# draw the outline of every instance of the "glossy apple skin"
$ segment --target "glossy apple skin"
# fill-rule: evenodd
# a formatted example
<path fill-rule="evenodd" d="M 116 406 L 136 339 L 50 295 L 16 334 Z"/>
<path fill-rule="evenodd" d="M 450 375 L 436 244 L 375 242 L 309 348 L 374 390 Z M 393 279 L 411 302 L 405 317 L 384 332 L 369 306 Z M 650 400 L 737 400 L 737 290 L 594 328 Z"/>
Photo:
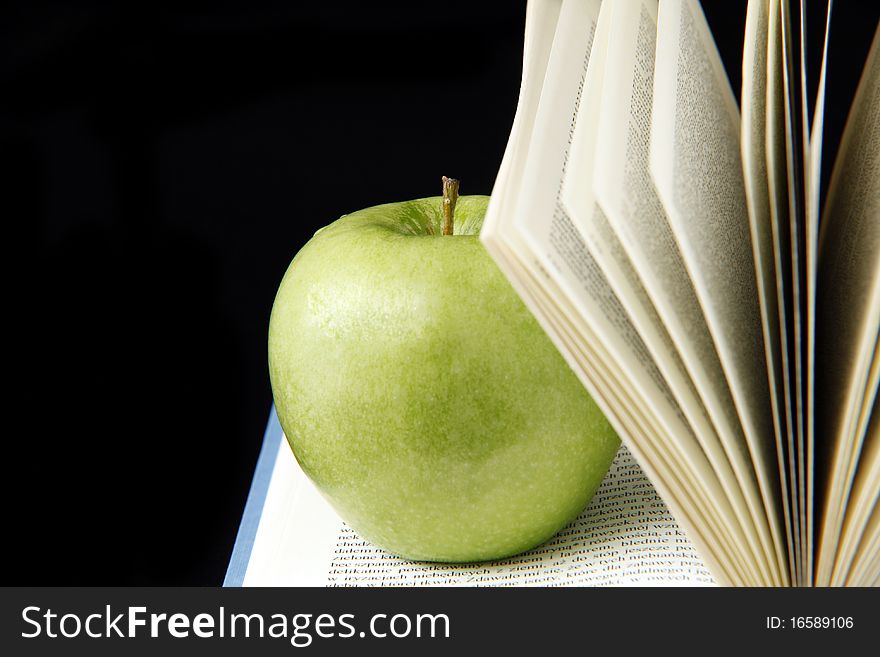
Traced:
<path fill-rule="evenodd" d="M 269 327 L 269 369 L 279 419 L 299 464 L 344 520 L 363 537 L 393 553 L 416 561 L 469 562 L 496 559 L 525 551 L 549 539 L 583 509 L 602 480 L 619 446 L 619 438 L 477 239 L 489 197 L 462 197 L 458 200 L 454 236 L 440 236 L 440 197 L 372 207 L 343 217 L 317 233 L 294 258 L 277 292 Z"/>

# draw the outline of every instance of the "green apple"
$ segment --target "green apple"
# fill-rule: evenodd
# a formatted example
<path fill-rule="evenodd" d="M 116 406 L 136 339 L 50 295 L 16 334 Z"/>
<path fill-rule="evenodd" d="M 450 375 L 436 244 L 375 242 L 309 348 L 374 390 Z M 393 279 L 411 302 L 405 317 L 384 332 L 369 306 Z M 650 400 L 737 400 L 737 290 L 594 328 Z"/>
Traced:
<path fill-rule="evenodd" d="M 277 292 L 269 326 L 269 367 L 274 398 L 282 427 L 302 469 L 341 516 L 358 534 L 388 551 L 416 561 L 471 562 L 506 557 L 542 544 L 579 514 L 600 484 L 619 446 L 618 436 L 477 239 L 489 197 L 465 195 L 456 201 L 454 235 L 441 234 L 442 203 L 439 197 L 382 205 L 346 215 L 318 232 L 294 258 Z"/>

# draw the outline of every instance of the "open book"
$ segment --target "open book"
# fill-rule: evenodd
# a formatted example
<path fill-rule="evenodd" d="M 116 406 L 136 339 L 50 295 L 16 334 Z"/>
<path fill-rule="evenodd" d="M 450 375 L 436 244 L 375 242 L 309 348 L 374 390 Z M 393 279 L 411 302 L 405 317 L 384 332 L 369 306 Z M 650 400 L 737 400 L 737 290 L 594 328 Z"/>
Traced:
<path fill-rule="evenodd" d="M 597 493 L 581 515 L 547 543 L 527 553 L 501 561 L 469 565 L 420 563 L 403 560 L 372 545 L 347 527 L 298 466 L 273 409 L 224 586 L 507 586 L 626 585 L 699 586 L 712 585 L 714 580 L 691 544 L 626 448 L 621 448 Z"/>
<path fill-rule="evenodd" d="M 804 7 L 791 0 L 749 0 L 745 33 L 740 111 L 699 3 L 695 0 L 529 0 L 522 84 L 518 108 L 481 236 L 491 254 L 617 430 L 718 583 L 740 585 L 877 585 L 880 579 L 880 413 L 876 402 L 880 363 L 880 26 L 876 29 L 825 194 L 821 190 L 824 98 L 832 8 L 828 7 L 814 113 L 809 112 Z"/>

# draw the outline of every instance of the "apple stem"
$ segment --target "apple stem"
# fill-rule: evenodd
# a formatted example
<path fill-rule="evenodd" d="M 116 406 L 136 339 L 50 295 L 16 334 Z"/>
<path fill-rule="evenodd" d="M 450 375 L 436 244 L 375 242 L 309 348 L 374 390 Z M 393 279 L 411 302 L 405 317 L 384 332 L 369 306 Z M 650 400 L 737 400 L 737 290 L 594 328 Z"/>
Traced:
<path fill-rule="evenodd" d="M 453 235 L 454 225 L 454 212 L 459 193 L 459 180 L 443 176 L 442 179 L 443 186 L 442 207 L 443 212 L 442 229 L 442 236 Z"/>

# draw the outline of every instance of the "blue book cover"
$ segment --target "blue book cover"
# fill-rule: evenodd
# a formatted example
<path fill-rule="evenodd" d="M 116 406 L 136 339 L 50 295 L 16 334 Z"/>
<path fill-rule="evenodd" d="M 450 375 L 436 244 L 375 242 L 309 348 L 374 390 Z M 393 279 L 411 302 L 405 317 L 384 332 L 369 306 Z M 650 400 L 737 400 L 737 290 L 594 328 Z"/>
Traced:
<path fill-rule="evenodd" d="M 283 438 L 283 433 L 273 404 L 271 409 L 253 479 L 232 553 L 223 584 L 224 587 L 238 587 L 242 586 L 256 536 L 257 529 L 260 521 L 280 443 Z"/>

